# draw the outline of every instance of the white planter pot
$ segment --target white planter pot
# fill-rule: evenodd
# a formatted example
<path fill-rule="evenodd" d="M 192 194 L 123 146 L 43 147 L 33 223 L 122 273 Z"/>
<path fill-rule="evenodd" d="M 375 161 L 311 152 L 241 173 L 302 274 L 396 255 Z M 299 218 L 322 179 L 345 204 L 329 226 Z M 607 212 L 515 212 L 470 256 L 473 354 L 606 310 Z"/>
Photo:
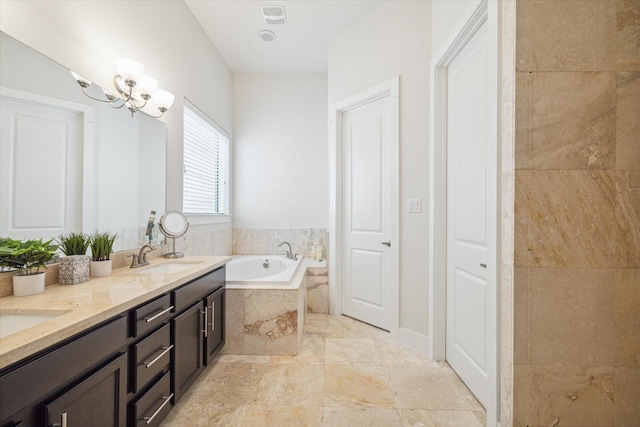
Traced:
<path fill-rule="evenodd" d="M 45 274 L 46 273 L 42 272 L 34 275 L 23 276 L 15 275 L 13 277 L 13 296 L 25 296 L 43 293 L 45 289 Z"/>
<path fill-rule="evenodd" d="M 100 276 L 107 276 L 111 274 L 112 270 L 112 260 L 100 261 L 95 261 L 91 260 L 91 276 L 97 277 Z"/>

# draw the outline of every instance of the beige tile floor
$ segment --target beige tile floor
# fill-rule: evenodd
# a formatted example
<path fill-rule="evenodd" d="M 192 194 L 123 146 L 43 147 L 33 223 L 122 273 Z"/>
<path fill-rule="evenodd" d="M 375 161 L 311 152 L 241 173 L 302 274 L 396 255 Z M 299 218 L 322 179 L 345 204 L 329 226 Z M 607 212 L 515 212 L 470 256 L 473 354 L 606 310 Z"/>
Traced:
<path fill-rule="evenodd" d="M 446 363 L 433 361 L 424 354 L 390 339 L 387 332 L 344 316 L 334 317 L 328 315 L 310 314 L 307 319 L 300 354 L 296 356 L 219 356 L 181 400 L 163 422 L 163 427 L 188 426 L 239 426 L 262 427 L 343 426 L 347 427 L 438 426 L 483 427 L 486 423 L 484 409 L 454 372 Z"/>

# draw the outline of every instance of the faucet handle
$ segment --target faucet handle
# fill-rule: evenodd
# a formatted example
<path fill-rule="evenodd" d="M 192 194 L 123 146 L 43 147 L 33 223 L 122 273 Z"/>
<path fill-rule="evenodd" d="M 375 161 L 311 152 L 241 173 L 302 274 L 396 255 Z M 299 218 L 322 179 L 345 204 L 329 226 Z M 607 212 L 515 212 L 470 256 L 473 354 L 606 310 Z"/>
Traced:
<path fill-rule="evenodd" d="M 138 267 L 139 264 L 138 259 L 138 255 L 136 254 L 130 254 L 126 256 L 128 257 L 132 257 L 132 262 L 130 266 L 130 268 L 133 268 Z"/>

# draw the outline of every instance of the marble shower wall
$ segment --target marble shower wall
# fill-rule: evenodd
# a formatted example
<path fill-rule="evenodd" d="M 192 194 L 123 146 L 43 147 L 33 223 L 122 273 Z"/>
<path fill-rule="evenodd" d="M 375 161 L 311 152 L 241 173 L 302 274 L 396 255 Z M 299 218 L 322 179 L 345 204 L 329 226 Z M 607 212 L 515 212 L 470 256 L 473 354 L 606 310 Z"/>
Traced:
<path fill-rule="evenodd" d="M 516 3 L 516 121 L 515 160 L 514 401 L 513 416 L 514 426 L 640 426 L 640 233 L 640 1 L 636 0 L 523 0 Z"/>

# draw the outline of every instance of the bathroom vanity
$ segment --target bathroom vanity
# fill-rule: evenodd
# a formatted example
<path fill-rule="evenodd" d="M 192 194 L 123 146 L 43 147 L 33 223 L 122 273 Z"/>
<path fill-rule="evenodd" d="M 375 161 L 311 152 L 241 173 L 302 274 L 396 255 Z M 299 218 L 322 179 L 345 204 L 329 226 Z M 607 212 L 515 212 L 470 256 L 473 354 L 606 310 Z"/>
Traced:
<path fill-rule="evenodd" d="M 15 426 L 157 426 L 212 360 L 225 342 L 224 307 L 226 257 L 188 257 L 177 261 L 159 260 L 142 269 L 116 269 L 111 277 L 93 279 L 82 285 L 48 287 L 44 294 L 31 297 L 4 297 L 1 302 L 1 313 L 23 313 L 38 307 L 50 313 L 58 309 L 62 314 L 50 320 L 0 339 L 0 427 Z"/>

